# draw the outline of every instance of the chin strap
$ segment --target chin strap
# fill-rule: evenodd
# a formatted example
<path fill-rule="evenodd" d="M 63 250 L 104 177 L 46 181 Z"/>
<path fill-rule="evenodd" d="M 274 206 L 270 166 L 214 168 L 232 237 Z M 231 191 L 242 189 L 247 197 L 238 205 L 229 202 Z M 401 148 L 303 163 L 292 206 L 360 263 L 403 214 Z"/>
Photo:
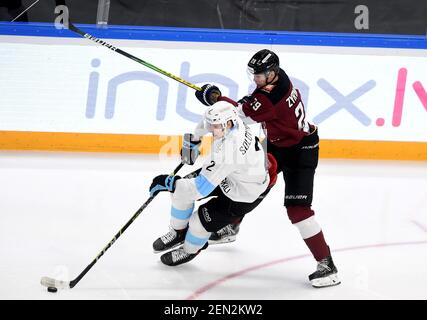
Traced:
<path fill-rule="evenodd" d="M 267 82 L 266 80 L 266 86 L 274 83 L 275 79 L 278 78 L 278 72 L 277 74 L 274 70 L 273 72 L 275 72 L 275 75 L 272 81 L 271 82 Z M 267 75 L 266 73 L 266 77 L 267 79 Z"/>

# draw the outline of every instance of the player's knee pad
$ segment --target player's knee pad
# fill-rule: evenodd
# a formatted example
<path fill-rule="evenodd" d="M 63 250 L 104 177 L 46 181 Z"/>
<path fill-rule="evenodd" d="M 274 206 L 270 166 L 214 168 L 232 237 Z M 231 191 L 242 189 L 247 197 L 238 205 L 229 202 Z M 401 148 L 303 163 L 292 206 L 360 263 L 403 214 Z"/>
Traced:
<path fill-rule="evenodd" d="M 217 224 L 213 219 L 212 215 L 209 211 L 208 207 L 203 205 L 199 207 L 198 212 L 199 221 L 206 231 L 210 232 L 214 232 L 221 228 L 217 228 Z"/>
<path fill-rule="evenodd" d="M 311 210 L 310 206 L 288 206 L 286 207 L 288 216 L 292 224 L 294 224 L 304 220 L 314 215 L 314 211 L 312 210 Z"/>
<path fill-rule="evenodd" d="M 202 238 L 209 237 L 209 236 L 211 232 L 207 230 L 206 229 L 203 225 L 201 221 L 198 213 L 194 213 L 191 217 L 189 223 L 189 232 L 193 235 L 197 237 Z"/>

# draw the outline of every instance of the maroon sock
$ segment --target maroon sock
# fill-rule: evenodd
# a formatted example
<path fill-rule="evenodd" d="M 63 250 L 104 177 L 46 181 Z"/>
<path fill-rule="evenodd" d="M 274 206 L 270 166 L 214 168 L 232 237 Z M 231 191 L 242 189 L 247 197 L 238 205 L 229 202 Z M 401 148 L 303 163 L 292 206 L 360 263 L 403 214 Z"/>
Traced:
<path fill-rule="evenodd" d="M 318 261 L 319 261 L 330 255 L 329 248 L 324 238 L 323 233 L 321 230 L 320 232 L 313 236 L 304 240 L 306 244 L 310 250 L 317 262 Z"/>

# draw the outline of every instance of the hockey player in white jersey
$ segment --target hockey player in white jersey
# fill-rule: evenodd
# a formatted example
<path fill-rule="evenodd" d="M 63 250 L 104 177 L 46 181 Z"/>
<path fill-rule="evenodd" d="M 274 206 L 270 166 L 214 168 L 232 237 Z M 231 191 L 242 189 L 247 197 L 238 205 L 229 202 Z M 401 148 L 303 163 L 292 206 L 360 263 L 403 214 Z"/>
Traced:
<path fill-rule="evenodd" d="M 149 191 L 153 195 L 161 191 L 168 191 L 172 193 L 170 231 L 153 243 L 154 252 L 160 252 L 172 249 L 183 244 L 180 248 L 169 251 L 161 256 L 161 260 L 165 265 L 174 266 L 190 261 L 202 250 L 207 248 L 210 235 L 243 216 L 255 208 L 269 191 L 272 185 L 267 167 L 267 158 L 257 138 L 250 129 L 239 117 L 234 107 L 229 102 L 219 101 L 206 110 L 203 122 L 197 126 L 190 150 L 194 151 L 200 143 L 200 139 L 204 134 L 212 133 L 213 139 L 211 154 L 206 159 L 201 169 L 195 177 L 189 178 L 182 178 L 178 176 L 160 175 L 154 178 Z M 195 201 L 207 197 L 214 197 L 194 211 Z M 194 164 L 194 153 L 184 160 L 185 163 Z M 182 157 L 187 157 L 182 152 Z"/>

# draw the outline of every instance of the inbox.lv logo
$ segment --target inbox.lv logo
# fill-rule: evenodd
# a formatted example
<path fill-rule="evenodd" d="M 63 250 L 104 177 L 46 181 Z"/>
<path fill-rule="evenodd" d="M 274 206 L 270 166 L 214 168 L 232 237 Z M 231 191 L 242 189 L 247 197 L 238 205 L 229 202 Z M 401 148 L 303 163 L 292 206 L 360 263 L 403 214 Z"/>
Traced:
<path fill-rule="evenodd" d="M 314 124 L 320 124 L 341 110 L 345 110 L 364 126 L 370 126 L 373 120 L 356 105 L 354 101 L 374 89 L 376 85 L 375 80 L 370 80 L 353 90 L 350 94 L 344 95 L 324 78 L 320 78 L 317 82 L 318 87 L 336 101 L 316 115 L 312 117 Z M 165 119 L 167 102 L 169 90 L 169 83 L 164 76 L 152 72 L 140 71 L 132 71 L 117 75 L 108 81 L 106 102 L 104 115 L 105 119 L 112 119 L 115 113 L 116 101 L 118 87 L 122 84 L 131 81 L 148 81 L 159 87 L 156 114 L 156 119 L 160 121 Z M 190 66 L 189 62 L 182 62 L 179 77 L 196 84 L 205 83 L 215 83 L 229 89 L 228 96 L 234 100 L 238 99 L 239 86 L 236 82 L 225 76 L 213 73 L 207 73 L 190 76 Z M 407 89 L 407 77 L 408 71 L 405 67 L 398 70 L 392 118 L 392 125 L 397 127 L 401 124 L 405 93 Z M 183 118 L 196 123 L 200 121 L 202 117 L 186 108 L 187 98 L 189 87 L 177 84 L 178 88 L 176 103 L 176 113 Z M 94 118 L 96 109 L 100 74 L 96 71 L 91 71 L 89 78 L 89 82 L 86 109 L 86 118 Z M 305 82 L 295 78 L 291 78 L 295 87 L 299 88 L 304 102 L 309 110 L 308 104 L 310 88 Z M 415 81 L 412 87 L 427 112 L 427 93 L 420 81 Z M 92 68 L 98 68 L 101 62 L 99 59 L 92 59 Z M 376 125 L 382 127 L 385 123 L 385 118 L 376 118 Z M 248 89 L 250 93 L 254 88 L 252 84 Z"/>
<path fill-rule="evenodd" d="M 402 116 L 404 98 L 406 89 L 406 85 L 407 75 L 408 72 L 406 68 L 401 68 L 398 73 L 397 85 L 396 86 L 396 91 L 394 107 L 392 119 L 392 126 L 399 126 L 401 122 Z M 427 112 L 427 94 L 423 86 L 420 81 L 415 81 L 412 85 L 413 88 L 418 97 Z M 384 119 L 380 118 L 377 121 L 377 125 L 384 125 Z"/>
<path fill-rule="evenodd" d="M 364 126 L 367 126 L 371 124 L 371 119 L 354 104 L 353 101 L 365 94 L 376 86 L 376 83 L 373 79 L 365 83 L 346 96 L 342 94 L 327 81 L 324 79 L 319 79 L 317 83 L 319 87 L 331 96 L 335 101 L 335 103 L 313 118 L 314 123 L 319 124 L 342 109 L 347 111 Z M 407 86 L 406 86 L 408 70 L 405 68 L 401 68 L 398 72 L 395 95 L 394 107 L 392 117 L 392 125 L 396 127 L 400 126 L 403 112 L 404 98 Z M 413 88 L 418 97 L 427 112 L 427 94 L 423 86 L 420 81 L 415 81 L 413 84 Z M 382 126 L 386 123 L 384 118 L 379 118 L 375 121 L 377 126 Z"/>
<path fill-rule="evenodd" d="M 167 102 L 169 94 L 169 83 L 164 76 L 153 72 L 139 71 L 132 71 L 117 75 L 108 81 L 106 102 L 104 115 L 106 119 L 113 119 L 115 112 L 116 99 L 118 87 L 122 84 L 131 81 L 147 81 L 156 85 L 159 89 L 158 93 L 156 119 L 160 121 L 165 119 Z M 237 99 L 238 89 L 238 84 L 229 78 L 222 75 L 211 73 L 207 73 L 190 76 L 189 74 L 190 64 L 187 62 L 182 62 L 179 77 L 193 83 L 205 83 L 206 81 L 217 83 L 229 89 L 230 98 Z M 91 71 L 89 78 L 89 82 L 86 109 L 86 117 L 90 119 L 94 118 L 96 108 L 100 74 L 96 71 Z M 187 120 L 197 123 L 202 120 L 202 116 L 191 111 L 186 108 L 187 93 L 189 88 L 183 85 L 178 85 L 178 92 L 176 106 L 176 113 Z M 101 61 L 98 59 L 92 59 L 92 67 L 96 68 L 100 66 Z"/>

